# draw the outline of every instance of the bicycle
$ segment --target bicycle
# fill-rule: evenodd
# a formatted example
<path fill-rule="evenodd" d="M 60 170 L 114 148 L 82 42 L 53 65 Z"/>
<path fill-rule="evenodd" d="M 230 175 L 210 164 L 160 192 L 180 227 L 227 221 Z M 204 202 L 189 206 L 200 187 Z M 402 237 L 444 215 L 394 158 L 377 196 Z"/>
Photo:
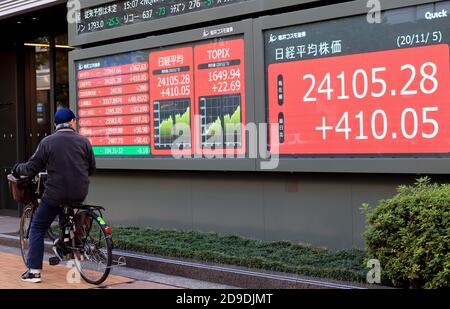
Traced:
<path fill-rule="evenodd" d="M 57 265 L 63 261 L 75 260 L 75 266 L 83 279 L 87 282 L 94 285 L 99 285 L 105 281 L 109 275 L 113 261 L 112 251 L 113 245 L 111 234 L 111 230 L 103 218 L 104 207 L 78 204 L 62 205 L 63 214 L 58 225 L 53 225 L 46 234 L 53 242 L 53 250 L 56 256 L 49 260 L 49 265 Z M 29 203 L 24 207 L 21 218 L 20 225 L 20 242 L 22 255 L 25 265 L 28 253 L 28 240 L 33 217 L 38 207 L 45 188 L 46 173 L 41 173 L 34 178 L 22 180 L 26 182 L 29 187 Z M 7 180 L 13 181 L 11 174 Z"/>
<path fill-rule="evenodd" d="M 45 189 L 45 183 L 47 179 L 48 174 L 45 172 L 41 172 L 36 177 L 31 180 L 31 188 L 32 197 L 31 195 L 32 204 L 37 208 L 39 205 Z M 47 236 L 53 243 L 59 236 L 59 218 L 57 217 L 54 221 L 50 227 L 47 232 Z M 34 186 L 37 189 L 33 190 Z"/>

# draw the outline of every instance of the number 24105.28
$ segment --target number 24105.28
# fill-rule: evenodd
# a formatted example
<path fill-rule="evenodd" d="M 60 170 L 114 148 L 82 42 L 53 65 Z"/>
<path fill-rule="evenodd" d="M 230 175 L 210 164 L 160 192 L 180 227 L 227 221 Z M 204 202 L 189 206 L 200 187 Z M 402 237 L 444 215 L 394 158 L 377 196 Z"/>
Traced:
<path fill-rule="evenodd" d="M 370 73 L 363 69 L 359 69 L 354 71 L 351 78 L 351 91 L 354 97 L 358 99 L 363 99 L 369 96 L 376 98 L 380 98 L 388 94 L 395 96 L 397 94 L 396 90 L 392 90 L 389 94 L 386 80 L 379 76 L 383 73 L 387 73 L 387 67 L 372 68 Z M 436 77 L 438 69 L 435 63 L 431 62 L 426 62 L 417 69 L 414 65 L 408 64 L 401 66 L 401 72 L 408 71 L 410 75 L 408 80 L 401 88 L 400 95 L 404 96 L 415 95 L 420 91 L 425 94 L 429 95 L 435 93 L 439 86 L 439 82 Z M 313 96 L 314 92 L 326 95 L 327 100 L 333 100 L 333 93 L 336 91 L 331 87 L 332 83 L 332 78 L 337 78 L 340 83 L 338 100 L 346 100 L 351 98 L 347 91 L 348 75 L 344 70 L 339 74 L 335 76 L 327 72 L 317 88 L 318 83 L 315 75 L 311 74 L 307 74 L 303 76 L 303 81 L 311 80 L 309 89 L 303 98 L 303 102 L 314 102 L 319 101 L 317 97 Z M 417 78 L 420 78 L 420 89 L 412 89 L 412 85 Z M 378 88 L 380 91 L 374 91 L 374 88 Z M 372 91 L 368 92 L 371 87 Z"/>

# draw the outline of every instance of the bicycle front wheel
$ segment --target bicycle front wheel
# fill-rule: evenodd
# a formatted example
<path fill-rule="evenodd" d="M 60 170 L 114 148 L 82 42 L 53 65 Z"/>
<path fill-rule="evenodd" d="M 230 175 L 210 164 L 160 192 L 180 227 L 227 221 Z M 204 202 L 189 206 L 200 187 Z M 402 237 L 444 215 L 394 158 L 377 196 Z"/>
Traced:
<path fill-rule="evenodd" d="M 106 231 L 106 225 L 102 218 L 100 221 L 94 213 L 88 211 L 84 211 L 77 214 L 74 220 L 76 227 L 72 241 L 74 257 L 76 266 L 82 278 L 90 284 L 99 285 L 105 281 L 109 275 L 112 263 L 112 241 L 111 236 Z"/>
<path fill-rule="evenodd" d="M 29 231 L 31 227 L 31 223 L 34 212 L 34 208 L 31 204 L 24 207 L 23 212 L 21 217 L 19 234 L 20 236 L 20 240 L 21 252 L 22 256 L 25 266 L 27 266 L 27 258 L 29 250 Z"/>

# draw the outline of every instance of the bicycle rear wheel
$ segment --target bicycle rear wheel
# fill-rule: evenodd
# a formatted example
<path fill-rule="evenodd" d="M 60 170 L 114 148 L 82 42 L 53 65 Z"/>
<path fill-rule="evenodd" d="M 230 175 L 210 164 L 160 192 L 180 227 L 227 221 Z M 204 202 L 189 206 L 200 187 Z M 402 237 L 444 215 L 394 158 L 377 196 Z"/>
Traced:
<path fill-rule="evenodd" d="M 34 209 L 33 205 L 29 204 L 29 205 L 25 206 L 21 217 L 19 234 L 20 236 L 20 241 L 22 258 L 24 262 L 25 266 L 27 266 L 27 257 L 29 250 L 29 230 L 31 226 L 32 216 L 33 218 L 34 213 Z"/>
<path fill-rule="evenodd" d="M 58 239 L 61 232 L 60 229 L 59 218 L 55 218 L 55 220 L 51 225 L 47 232 L 47 237 L 53 242 L 57 239 Z"/>
<path fill-rule="evenodd" d="M 111 237 L 106 231 L 106 223 L 102 220 L 98 220 L 96 215 L 89 211 L 82 211 L 77 214 L 74 219 L 76 227 L 72 240 L 73 252 L 76 266 L 82 278 L 87 282 L 91 284 L 98 285 L 104 282 L 109 275 L 112 263 L 112 241 Z"/>

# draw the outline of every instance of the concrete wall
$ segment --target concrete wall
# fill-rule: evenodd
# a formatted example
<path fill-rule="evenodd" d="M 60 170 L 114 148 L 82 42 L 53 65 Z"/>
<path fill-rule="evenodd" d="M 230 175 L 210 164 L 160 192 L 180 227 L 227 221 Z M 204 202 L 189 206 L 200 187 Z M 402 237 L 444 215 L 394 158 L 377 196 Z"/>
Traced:
<path fill-rule="evenodd" d="M 361 204 L 365 202 L 375 205 L 381 199 L 395 195 L 395 188 L 400 184 L 413 182 L 416 176 L 390 175 L 337 174 L 234 173 L 228 172 L 104 172 L 93 177 L 88 202 L 105 206 L 107 210 L 106 218 L 113 224 L 159 228 L 172 228 L 188 230 L 211 231 L 227 234 L 236 234 L 264 240 L 288 240 L 336 249 L 365 246 L 361 234 L 364 229 L 364 218 L 360 211 Z"/>

